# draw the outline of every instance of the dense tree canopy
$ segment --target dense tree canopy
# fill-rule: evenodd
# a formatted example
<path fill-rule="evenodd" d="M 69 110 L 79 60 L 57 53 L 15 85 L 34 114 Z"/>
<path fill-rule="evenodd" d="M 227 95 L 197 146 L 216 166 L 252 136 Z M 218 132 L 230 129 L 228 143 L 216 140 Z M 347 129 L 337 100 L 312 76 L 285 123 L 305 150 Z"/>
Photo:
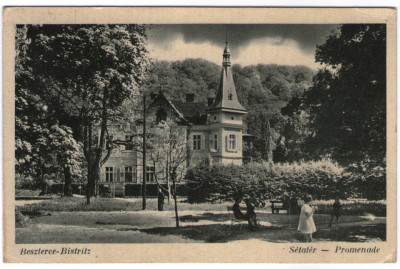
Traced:
<path fill-rule="evenodd" d="M 304 100 L 296 99 L 292 100 L 286 108 L 286 113 L 305 111 L 310 117 L 310 126 L 313 132 L 307 142 L 316 157 L 324 155 L 330 155 L 341 163 L 345 163 L 362 160 L 379 163 L 385 161 L 386 147 L 386 26 L 377 24 L 369 25 L 346 24 L 340 27 L 337 32 L 329 36 L 324 44 L 317 47 L 316 54 L 316 61 L 326 64 L 326 68 L 320 70 L 313 79 L 314 85 L 306 92 Z"/>
<path fill-rule="evenodd" d="M 46 101 L 46 97 L 39 89 L 35 88 L 35 71 L 30 64 L 29 47 L 32 41 L 27 38 L 28 27 L 22 26 L 17 28 L 16 37 L 16 53 L 15 80 L 16 84 L 15 115 L 15 142 L 16 172 L 21 176 L 35 179 L 33 185 L 41 187 L 43 195 L 47 192 L 48 180 L 49 177 L 56 181 L 64 180 L 66 187 L 64 195 L 72 195 L 70 184 L 73 178 L 80 181 L 82 177 L 79 161 L 81 161 L 81 156 L 78 144 L 72 135 L 71 129 L 63 125 L 59 125 L 57 111 L 49 109 Z M 60 174 L 65 176 L 60 178 Z"/>
<path fill-rule="evenodd" d="M 108 137 L 107 126 L 108 121 L 115 116 L 115 109 L 121 106 L 125 101 L 138 93 L 140 83 L 144 78 L 147 65 L 147 51 L 144 44 L 146 38 L 144 26 L 136 25 L 22 25 L 17 27 L 16 92 L 16 116 L 22 122 L 30 124 L 30 118 L 24 117 L 24 113 L 36 112 L 43 115 L 39 108 L 46 106 L 46 118 L 40 123 L 41 127 L 49 122 L 52 115 L 54 122 L 71 126 L 76 140 L 81 141 L 88 166 L 88 195 L 93 194 L 95 183 L 99 177 L 99 168 L 109 154 L 104 153 L 105 141 Z M 29 153 L 29 144 L 17 143 L 17 151 Z M 22 128 L 17 128 L 16 138 L 23 137 L 27 135 Z M 99 143 L 95 143 L 93 128 L 100 128 L 98 139 Z M 30 97 L 29 102 L 22 100 L 24 96 Z M 31 106 L 36 106 L 36 110 L 31 110 Z"/>

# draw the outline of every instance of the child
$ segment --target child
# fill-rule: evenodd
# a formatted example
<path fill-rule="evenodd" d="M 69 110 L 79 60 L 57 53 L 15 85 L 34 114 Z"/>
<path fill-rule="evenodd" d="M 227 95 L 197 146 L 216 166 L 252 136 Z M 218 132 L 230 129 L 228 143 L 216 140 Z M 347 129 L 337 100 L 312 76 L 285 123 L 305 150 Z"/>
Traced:
<path fill-rule="evenodd" d="M 341 205 L 340 201 L 338 197 L 336 197 L 333 205 L 333 209 L 330 222 L 329 227 L 332 227 L 332 223 L 335 216 L 336 218 L 336 225 L 338 226 L 340 216 L 341 212 Z"/>
<path fill-rule="evenodd" d="M 306 242 L 312 242 L 312 234 L 316 232 L 316 227 L 313 218 L 314 209 L 312 205 L 311 206 L 312 201 L 312 197 L 307 195 L 304 199 L 304 204 L 301 209 L 299 221 L 298 230 L 300 232 L 304 235 Z"/>

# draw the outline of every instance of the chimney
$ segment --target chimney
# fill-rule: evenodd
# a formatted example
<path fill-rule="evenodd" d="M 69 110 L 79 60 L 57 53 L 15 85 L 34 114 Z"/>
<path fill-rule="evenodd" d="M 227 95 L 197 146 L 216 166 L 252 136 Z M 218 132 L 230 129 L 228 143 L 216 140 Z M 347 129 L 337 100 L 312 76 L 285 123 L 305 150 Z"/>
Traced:
<path fill-rule="evenodd" d="M 208 97 L 207 100 L 207 105 L 210 106 L 211 106 L 214 101 L 214 98 L 212 97 Z"/>
<path fill-rule="evenodd" d="M 187 93 L 189 94 L 186 94 L 186 103 L 193 103 L 194 101 L 195 94 L 191 93 Z"/>
<path fill-rule="evenodd" d="M 157 93 L 151 93 L 150 96 L 151 100 L 153 100 L 157 97 Z"/>

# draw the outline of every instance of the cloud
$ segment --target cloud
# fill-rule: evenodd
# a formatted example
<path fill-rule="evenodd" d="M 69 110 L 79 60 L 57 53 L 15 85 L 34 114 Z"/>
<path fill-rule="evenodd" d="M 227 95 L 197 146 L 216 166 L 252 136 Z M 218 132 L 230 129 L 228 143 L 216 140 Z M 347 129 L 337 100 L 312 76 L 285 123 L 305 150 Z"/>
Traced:
<path fill-rule="evenodd" d="M 235 45 L 231 50 L 231 60 L 232 64 L 239 64 L 243 66 L 260 64 L 296 65 L 305 65 L 311 68 L 315 69 L 320 65 L 314 62 L 314 51 L 308 52 L 301 49 L 297 41 L 290 39 L 264 37 L 250 40 L 245 44 L 239 47 Z M 222 54 L 225 44 L 221 45 L 215 43 L 207 39 L 196 43 L 187 41 L 182 33 L 176 33 L 173 37 L 170 36 L 162 42 L 149 42 L 148 47 L 150 53 L 150 57 L 160 60 L 166 60 L 171 61 L 182 60 L 188 58 L 202 58 L 215 63 L 221 66 L 222 60 Z"/>
<path fill-rule="evenodd" d="M 313 52 L 309 53 L 302 50 L 299 46 L 298 42 L 291 39 L 271 38 L 258 38 L 260 39 L 255 39 L 246 46 L 241 48 L 238 55 L 231 60 L 244 66 L 258 63 L 267 64 L 290 65 L 304 65 L 314 69 L 316 69 L 321 65 L 319 63 L 315 63 Z"/>
<path fill-rule="evenodd" d="M 299 49 L 307 53 L 312 53 L 315 49 L 316 45 L 324 42 L 326 38 L 333 30 L 337 29 L 337 25 L 327 24 L 166 24 L 164 25 L 149 25 L 148 31 L 150 39 L 157 43 L 174 41 L 179 36 L 183 37 L 185 43 L 199 43 L 208 42 L 218 46 L 223 46 L 225 41 L 226 34 L 233 50 L 236 50 L 241 47 L 249 45 L 254 39 L 267 38 L 275 38 L 282 41 L 289 40 L 293 40 L 297 42 Z"/>
<path fill-rule="evenodd" d="M 184 39 L 182 34 L 178 34 L 173 37 L 176 39 L 169 38 L 163 42 L 148 42 L 148 49 L 150 53 L 150 57 L 159 60 L 166 60 L 171 61 L 182 60 L 188 58 L 202 58 L 211 62 L 218 64 L 222 64 L 222 57 L 223 47 L 221 47 L 208 41 L 209 42 L 195 43 L 187 43 Z"/>

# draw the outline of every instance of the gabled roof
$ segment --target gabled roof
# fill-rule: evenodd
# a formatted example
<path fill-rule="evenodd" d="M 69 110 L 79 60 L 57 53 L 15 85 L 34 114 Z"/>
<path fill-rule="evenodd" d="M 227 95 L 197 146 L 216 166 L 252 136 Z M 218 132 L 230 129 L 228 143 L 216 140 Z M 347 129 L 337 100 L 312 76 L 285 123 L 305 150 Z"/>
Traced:
<path fill-rule="evenodd" d="M 179 100 L 172 100 L 171 102 L 175 107 L 184 117 L 186 119 L 191 123 L 196 124 L 206 124 L 207 120 L 207 116 L 206 111 L 207 107 L 205 104 L 196 102 L 191 103 L 183 102 Z"/>
<path fill-rule="evenodd" d="M 201 103 L 197 103 L 191 102 L 189 103 L 178 100 L 168 100 L 161 91 L 154 100 L 149 106 L 150 107 L 164 106 L 167 105 L 173 110 L 180 119 L 187 123 L 193 124 L 200 125 L 206 124 L 207 120 L 206 108 L 207 108 L 205 104 Z"/>

